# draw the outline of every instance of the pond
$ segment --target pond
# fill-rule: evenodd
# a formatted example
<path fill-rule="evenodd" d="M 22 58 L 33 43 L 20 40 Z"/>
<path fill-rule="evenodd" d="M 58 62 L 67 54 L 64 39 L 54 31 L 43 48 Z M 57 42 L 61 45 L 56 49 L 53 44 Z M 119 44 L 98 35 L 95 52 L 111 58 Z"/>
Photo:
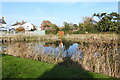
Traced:
<path fill-rule="evenodd" d="M 12 43 L 0 46 L 0 52 L 8 52 L 8 54 L 12 54 L 20 51 L 24 52 L 28 53 L 26 52 L 32 51 L 29 53 L 34 54 L 43 54 L 41 53 L 45 54 L 48 54 L 55 57 L 70 57 L 74 55 L 76 55 L 80 57 L 81 59 L 83 56 L 83 54 L 81 50 L 79 50 L 79 45 L 81 44 L 72 42 L 68 44 L 62 44 L 62 46 L 60 45 L 58 41 L 57 41 L 53 43 L 49 42 L 44 43 L 46 42 L 30 42 L 32 43 L 20 42 Z M 29 49 L 29 50 L 26 49 L 30 48 Z"/>
<path fill-rule="evenodd" d="M 111 44 L 113 43 L 88 43 L 82 42 L 84 43 L 77 42 L 65 41 L 64 40 L 62 44 L 59 43 L 59 41 L 51 41 L 47 42 L 18 42 L 6 44 L 4 44 L 0 46 L 0 51 L 10 55 L 22 57 L 32 59 L 38 60 L 46 62 L 55 63 L 51 61 L 50 60 L 48 57 L 46 61 L 45 59 L 44 61 L 45 57 L 42 58 L 42 57 L 39 58 L 38 56 L 45 56 L 53 58 L 54 61 L 56 57 L 57 59 L 62 58 L 70 58 L 74 61 L 76 61 L 86 70 L 94 72 L 100 73 L 111 76 L 118 78 L 120 78 L 120 45 L 117 43 Z M 59 59 L 58 62 L 59 64 Z"/>

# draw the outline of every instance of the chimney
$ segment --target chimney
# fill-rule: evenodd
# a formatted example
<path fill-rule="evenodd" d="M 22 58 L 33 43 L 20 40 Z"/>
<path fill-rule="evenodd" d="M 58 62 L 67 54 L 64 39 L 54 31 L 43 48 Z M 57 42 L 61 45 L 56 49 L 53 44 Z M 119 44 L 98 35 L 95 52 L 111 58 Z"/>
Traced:
<path fill-rule="evenodd" d="M 18 24 L 18 21 L 16 21 L 16 24 Z"/>
<path fill-rule="evenodd" d="M 2 15 L 2 20 L 4 20 L 4 17 Z"/>
<path fill-rule="evenodd" d="M 22 23 L 24 23 L 24 20 L 22 20 Z"/>

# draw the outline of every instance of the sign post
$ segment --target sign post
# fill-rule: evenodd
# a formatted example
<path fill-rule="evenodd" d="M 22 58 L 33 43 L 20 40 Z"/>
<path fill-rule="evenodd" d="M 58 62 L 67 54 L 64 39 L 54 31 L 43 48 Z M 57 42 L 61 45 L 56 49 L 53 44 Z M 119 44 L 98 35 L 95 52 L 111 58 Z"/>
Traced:
<path fill-rule="evenodd" d="M 63 31 L 58 31 L 58 33 L 60 40 L 60 46 L 62 46 L 63 42 L 62 44 L 62 40 L 64 33 Z"/>

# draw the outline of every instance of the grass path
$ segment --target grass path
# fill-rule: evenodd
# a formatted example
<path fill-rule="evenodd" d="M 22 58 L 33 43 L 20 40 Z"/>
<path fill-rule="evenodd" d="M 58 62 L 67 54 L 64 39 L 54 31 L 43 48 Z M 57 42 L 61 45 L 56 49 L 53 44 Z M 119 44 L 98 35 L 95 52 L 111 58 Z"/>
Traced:
<path fill-rule="evenodd" d="M 23 58 L 19 58 L 12 56 L 2 54 L 2 75 L 3 73 L 2 77 L 5 78 L 110 78 L 109 76 L 101 75 L 103 74 L 98 74 L 91 72 L 85 71 L 85 70 L 70 68 L 65 67 L 54 64 L 47 63 L 38 61 L 25 59 Z"/>

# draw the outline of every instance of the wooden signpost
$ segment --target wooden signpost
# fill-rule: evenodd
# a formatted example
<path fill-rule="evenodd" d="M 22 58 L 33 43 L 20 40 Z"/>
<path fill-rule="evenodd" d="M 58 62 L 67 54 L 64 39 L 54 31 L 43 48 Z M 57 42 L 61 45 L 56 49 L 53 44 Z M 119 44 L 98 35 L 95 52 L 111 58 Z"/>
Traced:
<path fill-rule="evenodd" d="M 62 44 L 62 38 L 64 34 L 64 32 L 62 31 L 58 31 L 58 33 L 60 40 L 60 44 L 62 47 L 63 42 Z"/>

